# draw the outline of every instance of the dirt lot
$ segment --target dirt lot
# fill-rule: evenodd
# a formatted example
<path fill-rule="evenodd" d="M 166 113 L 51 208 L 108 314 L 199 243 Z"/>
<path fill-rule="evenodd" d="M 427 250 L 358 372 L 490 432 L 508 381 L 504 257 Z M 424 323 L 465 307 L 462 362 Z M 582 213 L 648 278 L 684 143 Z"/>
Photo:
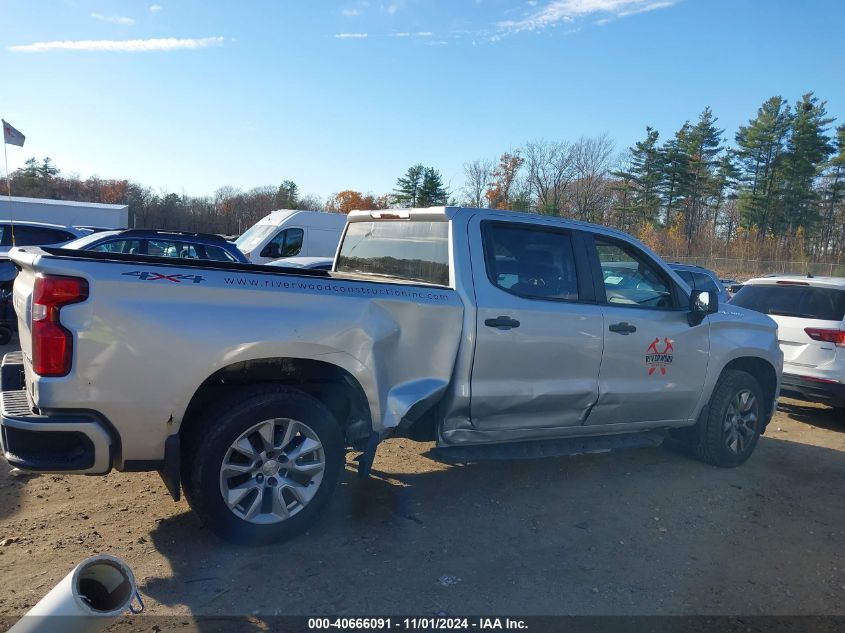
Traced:
<path fill-rule="evenodd" d="M 18 541 L 0 548 L 0 614 L 24 613 L 79 561 L 94 552 L 110 552 L 126 559 L 134 570 L 150 614 L 485 614 L 845 614 L 845 420 L 837 419 L 831 410 L 786 400 L 749 463 L 738 469 L 720 471 L 663 448 L 531 461 L 447 466 L 426 458 L 428 446 L 393 439 L 380 446 L 371 481 L 359 482 L 349 469 L 323 521 L 309 533 L 287 544 L 246 549 L 225 544 L 204 529 L 184 502 L 173 503 L 156 474 L 112 474 L 103 477 L 13 476 L 5 462 L 0 465 L 0 538 L 17 537 Z"/>

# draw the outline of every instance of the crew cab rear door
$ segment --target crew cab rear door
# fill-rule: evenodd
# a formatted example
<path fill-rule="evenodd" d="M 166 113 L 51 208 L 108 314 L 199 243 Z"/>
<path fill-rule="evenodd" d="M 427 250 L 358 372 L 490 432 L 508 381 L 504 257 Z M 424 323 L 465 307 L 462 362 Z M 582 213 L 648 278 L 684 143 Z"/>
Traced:
<path fill-rule="evenodd" d="M 568 427 L 582 424 L 598 395 L 598 376 L 603 343 L 602 308 L 594 302 L 594 290 L 580 232 L 566 230 L 544 221 L 519 222 L 509 213 L 496 217 L 474 218 L 469 224 L 473 279 L 477 311 L 476 342 L 472 369 L 470 415 L 474 428 L 487 431 L 501 430 L 505 439 L 507 430 Z"/>
<path fill-rule="evenodd" d="M 597 234 L 584 237 L 595 244 L 589 248 L 595 272 L 596 290 L 603 304 L 605 342 L 599 377 L 599 398 L 587 421 L 591 425 L 602 425 L 647 422 L 678 422 L 691 417 L 701 395 L 709 360 L 709 318 L 691 328 L 688 318 L 688 296 L 651 256 L 630 242 Z"/>

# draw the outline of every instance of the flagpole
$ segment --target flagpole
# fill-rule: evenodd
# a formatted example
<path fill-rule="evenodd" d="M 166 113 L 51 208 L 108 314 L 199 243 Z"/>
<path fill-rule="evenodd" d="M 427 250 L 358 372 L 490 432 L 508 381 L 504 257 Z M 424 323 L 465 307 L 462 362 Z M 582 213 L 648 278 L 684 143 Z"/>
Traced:
<path fill-rule="evenodd" d="M 4 136 L 4 140 L 3 144 L 4 148 L 5 170 L 7 185 L 7 189 L 9 201 L 11 202 L 11 188 L 9 175 L 8 168 L 7 145 L 5 141 L 5 133 Z"/>
<path fill-rule="evenodd" d="M 8 161 L 7 146 L 11 138 L 14 144 L 23 147 L 25 139 L 24 135 L 14 128 L 3 119 L 0 119 L 0 123 L 2 123 L 3 133 L 4 155 L 7 185 L 7 192 L 9 204 L 9 216 L 12 246 L 16 246 L 15 234 L 14 230 L 13 207 L 11 192 L 11 179 L 8 166 Z"/>
<path fill-rule="evenodd" d="M 7 145 L 5 138 L 5 132 L 4 134 L 3 144 L 4 150 L 5 172 L 7 187 L 7 191 L 9 206 L 9 215 L 11 236 L 12 246 L 15 246 L 14 224 L 11 194 L 11 181 L 8 168 Z"/>

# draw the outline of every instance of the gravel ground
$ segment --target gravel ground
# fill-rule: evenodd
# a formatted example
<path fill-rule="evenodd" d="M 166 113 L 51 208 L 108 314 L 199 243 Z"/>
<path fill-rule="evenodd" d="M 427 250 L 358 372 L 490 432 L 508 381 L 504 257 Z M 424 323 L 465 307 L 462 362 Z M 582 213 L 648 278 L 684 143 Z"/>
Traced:
<path fill-rule="evenodd" d="M 134 570 L 149 613 L 167 615 L 381 614 L 498 613 L 531 615 L 728 614 L 760 615 L 845 614 L 845 557 L 845 421 L 826 408 L 785 399 L 753 457 L 742 468 L 724 470 L 707 466 L 666 448 L 640 449 L 577 457 L 448 466 L 427 458 L 428 445 L 390 439 L 380 447 L 370 481 L 358 482 L 350 462 L 336 497 L 317 527 L 289 543 L 257 548 L 236 547 L 220 541 L 200 524 L 184 502 L 173 503 L 156 474 L 113 473 L 106 476 L 14 475 L 4 461 L 0 466 L 0 538 L 14 541 L 0 547 L 0 614 L 21 615 L 83 558 L 98 551 L 122 556 Z"/>

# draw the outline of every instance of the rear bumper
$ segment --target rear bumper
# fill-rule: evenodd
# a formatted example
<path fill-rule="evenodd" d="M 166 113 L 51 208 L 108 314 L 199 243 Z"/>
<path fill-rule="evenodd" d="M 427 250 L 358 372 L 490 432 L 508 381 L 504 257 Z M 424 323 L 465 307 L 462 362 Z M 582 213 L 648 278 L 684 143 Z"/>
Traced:
<path fill-rule="evenodd" d="M 781 395 L 813 402 L 817 402 L 834 406 L 845 406 L 845 384 L 834 382 L 825 382 L 802 376 L 784 373 L 781 382 Z"/>
<path fill-rule="evenodd" d="M 9 464 L 22 470 L 44 472 L 70 472 L 88 474 L 104 474 L 110 470 L 112 461 L 112 442 L 104 424 L 93 415 L 84 413 L 76 413 L 44 415 L 34 412 L 25 388 L 23 358 L 21 352 L 5 354 L 0 370 L 0 448 Z"/>

